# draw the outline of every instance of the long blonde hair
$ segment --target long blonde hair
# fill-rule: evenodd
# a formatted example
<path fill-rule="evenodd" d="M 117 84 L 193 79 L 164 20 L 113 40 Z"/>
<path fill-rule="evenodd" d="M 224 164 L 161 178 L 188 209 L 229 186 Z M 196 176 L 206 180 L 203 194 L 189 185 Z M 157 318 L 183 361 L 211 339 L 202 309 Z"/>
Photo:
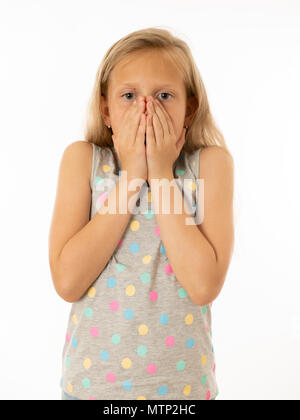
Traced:
<path fill-rule="evenodd" d="M 102 117 L 100 109 L 100 95 L 107 96 L 110 75 L 114 67 L 123 59 L 133 53 L 147 49 L 157 49 L 166 54 L 177 67 L 182 74 L 186 88 L 187 98 L 194 95 L 199 103 L 193 119 L 186 133 L 186 139 L 183 149 L 185 152 L 190 153 L 202 146 L 217 146 L 222 147 L 230 154 L 224 138 L 215 121 L 211 113 L 206 91 L 199 71 L 196 65 L 189 47 L 186 42 L 174 36 L 167 30 L 154 27 L 150 27 L 130 33 L 119 40 L 110 47 L 103 58 L 98 68 L 91 96 L 88 105 L 87 110 L 84 136 L 86 141 L 103 147 L 107 146 L 112 147 L 113 145 L 111 129 L 106 126 Z"/>

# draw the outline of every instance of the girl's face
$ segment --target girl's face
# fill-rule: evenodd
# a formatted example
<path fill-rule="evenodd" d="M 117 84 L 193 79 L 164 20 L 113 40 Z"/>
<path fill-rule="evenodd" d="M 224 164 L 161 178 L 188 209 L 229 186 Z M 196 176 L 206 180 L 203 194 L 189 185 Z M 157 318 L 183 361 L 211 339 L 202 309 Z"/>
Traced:
<path fill-rule="evenodd" d="M 146 103 L 148 97 L 157 98 L 169 115 L 172 120 L 177 139 L 181 136 L 184 125 L 189 125 L 197 108 L 197 102 L 194 97 L 187 98 L 184 82 L 178 70 L 168 57 L 156 50 L 146 51 L 131 54 L 130 57 L 123 60 L 116 65 L 111 74 L 108 89 L 108 98 L 101 97 L 101 112 L 106 125 L 110 125 L 114 134 L 118 133 L 125 112 L 135 99 L 142 95 Z M 145 103 L 145 111 L 147 110 Z"/>

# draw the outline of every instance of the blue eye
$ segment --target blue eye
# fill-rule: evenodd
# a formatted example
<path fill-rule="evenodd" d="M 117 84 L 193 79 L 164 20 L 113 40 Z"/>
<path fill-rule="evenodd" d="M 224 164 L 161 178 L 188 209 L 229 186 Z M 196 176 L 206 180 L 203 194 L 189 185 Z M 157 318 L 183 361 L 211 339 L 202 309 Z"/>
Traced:
<path fill-rule="evenodd" d="M 122 97 L 125 97 L 125 95 L 132 95 L 132 93 L 130 92 L 128 92 L 124 94 L 123 93 Z M 166 92 L 162 92 L 161 95 L 167 95 L 172 96 L 172 95 Z M 132 98 L 128 98 L 126 99 L 130 99 Z M 162 100 L 165 101 L 165 99 Z"/>
<path fill-rule="evenodd" d="M 163 92 L 162 95 L 166 95 L 164 94 L 171 96 L 172 96 L 172 95 L 166 92 Z"/>

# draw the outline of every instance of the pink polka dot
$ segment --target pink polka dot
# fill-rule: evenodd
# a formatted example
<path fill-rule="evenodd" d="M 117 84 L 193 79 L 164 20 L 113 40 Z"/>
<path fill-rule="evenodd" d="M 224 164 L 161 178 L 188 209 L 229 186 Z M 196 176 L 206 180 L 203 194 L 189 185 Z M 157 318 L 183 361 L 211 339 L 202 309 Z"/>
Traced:
<path fill-rule="evenodd" d="M 66 333 L 66 341 L 69 342 L 70 342 L 70 338 L 68 333 Z"/>
<path fill-rule="evenodd" d="M 209 305 L 211 308 L 213 304 L 213 302 L 210 302 Z"/>
<path fill-rule="evenodd" d="M 114 382 L 116 381 L 116 377 L 114 373 L 112 372 L 111 372 L 107 374 L 106 377 L 107 382 Z"/>
<path fill-rule="evenodd" d="M 92 336 L 94 337 L 98 336 L 98 328 L 96 327 L 92 327 L 90 330 L 91 337 Z"/>
<path fill-rule="evenodd" d="M 210 391 L 207 391 L 206 398 L 206 400 L 210 400 Z"/>
<path fill-rule="evenodd" d="M 174 337 L 172 336 L 168 336 L 165 341 L 165 342 L 168 347 L 172 347 L 174 345 L 175 341 Z"/>
<path fill-rule="evenodd" d="M 110 308 L 113 312 L 114 311 L 118 310 L 119 306 L 119 305 L 118 301 L 112 301 L 110 304 Z"/>
<path fill-rule="evenodd" d="M 166 264 L 168 265 L 165 265 L 165 272 L 168 274 L 172 274 L 173 272 L 172 268 L 170 264 Z"/>
<path fill-rule="evenodd" d="M 117 246 L 121 246 L 123 239 L 122 237 L 121 239 L 117 245 Z"/>
<path fill-rule="evenodd" d="M 206 329 L 209 334 L 210 329 L 209 331 L 209 327 L 207 323 L 206 325 Z"/>
<path fill-rule="evenodd" d="M 95 398 L 93 397 L 89 397 L 88 400 L 95 400 Z"/>
<path fill-rule="evenodd" d="M 106 200 L 108 196 L 106 192 L 103 193 L 98 196 L 98 197 L 97 201 L 101 203 L 105 202 L 105 200 Z"/>
<path fill-rule="evenodd" d="M 214 373 L 216 369 L 216 364 L 214 364 L 213 371 Z"/>
<path fill-rule="evenodd" d="M 146 369 L 149 374 L 151 374 L 155 373 L 157 369 L 156 364 L 149 364 Z"/>
<path fill-rule="evenodd" d="M 160 231 L 158 226 L 156 226 L 155 229 L 155 234 L 159 236 L 160 236 Z"/>
<path fill-rule="evenodd" d="M 157 292 L 153 291 L 151 291 L 149 295 L 151 301 L 154 302 L 157 300 L 158 296 Z"/>

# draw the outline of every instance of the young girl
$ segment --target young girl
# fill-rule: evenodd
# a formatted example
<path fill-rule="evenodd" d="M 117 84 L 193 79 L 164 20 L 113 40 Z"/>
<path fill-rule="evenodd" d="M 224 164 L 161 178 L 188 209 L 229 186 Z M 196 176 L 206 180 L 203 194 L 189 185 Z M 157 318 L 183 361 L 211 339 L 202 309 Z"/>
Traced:
<path fill-rule="evenodd" d="M 53 283 L 58 294 L 65 300 L 72 303 L 63 350 L 61 387 L 63 399 L 130 400 L 140 399 L 177 400 L 214 400 L 218 393 L 211 324 L 211 305 L 222 289 L 233 249 L 233 160 L 211 114 L 205 89 L 189 48 L 186 43 L 162 29 L 150 28 L 131 33 L 114 44 L 107 52 L 99 68 L 89 108 L 85 140 L 72 143 L 65 149 L 60 166 L 57 193 L 49 238 L 49 259 Z M 170 183 L 169 194 L 159 194 L 156 182 Z M 181 212 L 172 211 L 180 196 Z M 205 182 L 205 188 L 198 188 L 201 179 Z M 170 212 L 163 206 L 169 201 Z"/>

